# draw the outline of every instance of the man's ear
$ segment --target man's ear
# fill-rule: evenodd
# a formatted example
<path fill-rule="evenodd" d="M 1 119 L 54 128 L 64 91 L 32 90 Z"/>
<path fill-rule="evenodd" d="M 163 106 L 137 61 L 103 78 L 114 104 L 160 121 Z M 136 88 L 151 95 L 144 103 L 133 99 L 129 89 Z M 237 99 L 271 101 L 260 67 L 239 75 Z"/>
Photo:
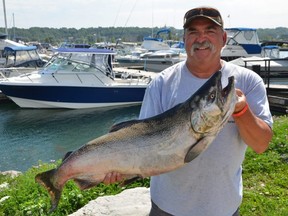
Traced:
<path fill-rule="evenodd" d="M 224 47 L 227 41 L 227 33 L 224 29 L 223 38 L 223 47 Z"/>

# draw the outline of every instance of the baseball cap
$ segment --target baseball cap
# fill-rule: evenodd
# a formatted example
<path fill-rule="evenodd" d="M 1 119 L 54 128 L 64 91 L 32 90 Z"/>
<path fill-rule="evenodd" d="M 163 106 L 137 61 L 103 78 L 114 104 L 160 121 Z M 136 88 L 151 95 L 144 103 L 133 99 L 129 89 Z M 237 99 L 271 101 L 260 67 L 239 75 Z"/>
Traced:
<path fill-rule="evenodd" d="M 204 17 L 212 21 L 218 25 L 223 28 L 223 24 L 224 24 L 220 13 L 217 9 L 210 7 L 196 7 L 198 8 L 194 8 L 186 12 L 185 16 L 184 17 L 184 26 L 183 24 L 184 29 L 188 27 L 188 26 L 191 22 L 193 20 L 196 18 L 200 17 Z"/>

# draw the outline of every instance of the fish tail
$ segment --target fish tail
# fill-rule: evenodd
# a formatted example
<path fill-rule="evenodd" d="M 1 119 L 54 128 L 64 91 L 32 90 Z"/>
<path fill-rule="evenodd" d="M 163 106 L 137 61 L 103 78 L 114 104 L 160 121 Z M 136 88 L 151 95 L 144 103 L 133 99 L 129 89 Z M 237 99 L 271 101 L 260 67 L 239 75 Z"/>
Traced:
<path fill-rule="evenodd" d="M 50 196 L 51 200 L 51 206 L 50 213 L 56 209 L 57 207 L 61 196 L 62 188 L 59 189 L 55 187 L 52 181 L 52 178 L 56 171 L 56 169 L 52 169 L 52 170 L 47 171 L 36 175 L 35 180 L 37 182 L 45 188 L 46 188 Z"/>

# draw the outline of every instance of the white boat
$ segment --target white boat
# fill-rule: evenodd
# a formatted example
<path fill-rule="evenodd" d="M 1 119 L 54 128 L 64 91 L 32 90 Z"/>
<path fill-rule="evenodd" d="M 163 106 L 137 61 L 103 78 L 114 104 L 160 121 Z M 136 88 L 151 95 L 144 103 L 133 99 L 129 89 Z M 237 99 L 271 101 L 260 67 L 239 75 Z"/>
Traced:
<path fill-rule="evenodd" d="M 0 67 L 4 67 L 4 66 L 6 60 L 6 56 L 4 52 L 4 48 L 8 46 L 21 47 L 25 47 L 25 45 L 20 43 L 18 43 L 14 41 L 7 39 L 7 35 L 0 35 Z"/>
<path fill-rule="evenodd" d="M 47 63 L 43 69 L 15 77 L 3 78 L 0 82 L 0 90 L 8 97 L 18 105 L 23 108 L 69 108 L 73 109 L 118 106 L 138 104 L 142 102 L 145 90 L 147 86 L 156 74 L 150 72 L 120 68 L 116 69 L 112 67 L 112 56 L 116 54 L 112 50 L 102 49 L 70 48 L 60 48 L 56 50 L 57 54 Z"/>
<path fill-rule="evenodd" d="M 43 67 L 47 62 L 47 60 L 41 59 L 43 58 L 39 55 L 38 50 L 36 46 L 27 46 L 23 44 L 12 41 L 6 38 L 7 36 L 5 35 L 1 37 L 0 38 L 0 70 L 6 77 L 15 76 L 19 75 L 26 72 L 30 72 L 38 68 L 39 67 Z"/>
<path fill-rule="evenodd" d="M 7 68 L 12 67 L 17 67 L 32 68 L 43 67 L 47 62 L 48 61 L 42 59 L 39 54 L 36 46 L 5 46 L 4 49 L 5 58 L 5 62 L 3 67 Z"/>
<path fill-rule="evenodd" d="M 116 62 L 121 66 L 135 68 L 141 68 L 148 71 L 159 72 L 177 63 L 186 59 L 186 55 L 183 42 L 175 42 L 170 40 L 164 40 L 160 37 L 161 33 L 165 33 L 169 34 L 170 30 L 165 28 L 157 32 L 155 37 L 144 37 L 143 41 L 140 47 L 135 48 L 135 49 L 130 51 L 130 53 L 126 55 L 120 55 L 116 56 Z M 172 46 L 177 44 L 179 46 Z"/>
<path fill-rule="evenodd" d="M 119 58 L 116 58 L 116 62 L 119 62 L 119 65 L 124 67 L 135 68 L 141 68 L 144 70 L 148 71 L 159 72 L 177 63 L 186 59 L 186 54 L 170 49 L 171 50 L 161 50 L 153 52 L 148 52 L 141 54 L 137 56 L 133 53 L 133 55 Z"/>
<path fill-rule="evenodd" d="M 141 45 L 141 48 L 146 49 L 148 52 L 162 50 L 169 50 L 170 48 L 169 44 L 164 41 L 160 36 L 162 33 L 166 33 L 169 34 L 170 32 L 170 30 L 165 28 L 166 29 L 162 29 L 157 32 L 155 37 L 144 37 L 143 41 Z"/>
<path fill-rule="evenodd" d="M 262 49 L 259 40 L 257 32 L 258 31 L 254 28 L 226 28 L 225 30 L 227 33 L 227 39 L 226 44 L 223 48 L 221 54 L 221 58 L 227 61 L 242 57 L 261 56 Z"/>

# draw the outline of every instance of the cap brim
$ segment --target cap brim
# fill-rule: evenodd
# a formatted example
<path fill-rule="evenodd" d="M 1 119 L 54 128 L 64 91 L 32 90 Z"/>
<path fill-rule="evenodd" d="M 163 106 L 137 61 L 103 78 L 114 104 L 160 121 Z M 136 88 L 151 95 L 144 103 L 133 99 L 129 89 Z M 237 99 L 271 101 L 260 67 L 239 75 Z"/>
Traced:
<path fill-rule="evenodd" d="M 204 15 L 196 15 L 192 17 L 187 20 L 186 21 L 183 27 L 186 28 L 187 28 L 187 27 L 194 19 L 199 18 L 201 17 L 206 18 L 212 21 L 216 24 L 220 26 L 221 27 L 223 27 L 223 25 L 216 20 L 208 16 Z"/>

